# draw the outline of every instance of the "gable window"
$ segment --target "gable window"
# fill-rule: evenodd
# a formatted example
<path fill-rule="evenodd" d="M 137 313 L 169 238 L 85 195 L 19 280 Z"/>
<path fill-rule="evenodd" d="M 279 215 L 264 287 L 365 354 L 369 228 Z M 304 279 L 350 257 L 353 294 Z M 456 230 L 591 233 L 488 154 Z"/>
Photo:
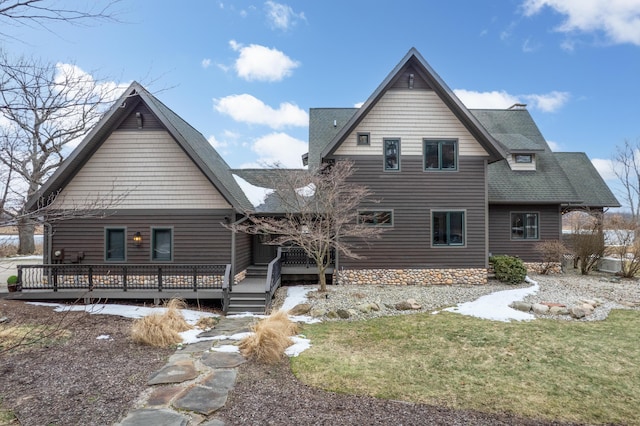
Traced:
<path fill-rule="evenodd" d="M 425 170 L 443 170 L 450 171 L 457 170 L 457 140 L 432 140 L 424 139 L 424 166 Z"/>
<path fill-rule="evenodd" d="M 511 213 L 511 239 L 539 239 L 539 217 L 538 213 Z"/>
<path fill-rule="evenodd" d="M 105 228 L 105 261 L 126 261 L 126 228 Z"/>
<path fill-rule="evenodd" d="M 370 145 L 370 133 L 363 133 L 359 132 L 358 134 L 357 132 L 357 145 Z"/>
<path fill-rule="evenodd" d="M 465 244 L 465 211 L 432 211 L 432 241 L 434 246 L 461 246 Z"/>
<path fill-rule="evenodd" d="M 358 211 L 358 224 L 364 224 L 370 226 L 378 226 L 389 227 L 393 226 L 393 210 L 367 210 L 365 211 Z"/>
<path fill-rule="evenodd" d="M 384 170 L 393 171 L 400 171 L 400 139 L 384 139 Z"/>
<path fill-rule="evenodd" d="M 532 163 L 533 161 L 533 155 L 531 154 L 516 154 L 514 155 L 515 159 L 515 163 L 528 164 Z"/>
<path fill-rule="evenodd" d="M 152 255 L 152 260 L 157 261 L 173 261 L 173 230 L 170 228 L 152 228 L 152 239 L 151 243 Z"/>

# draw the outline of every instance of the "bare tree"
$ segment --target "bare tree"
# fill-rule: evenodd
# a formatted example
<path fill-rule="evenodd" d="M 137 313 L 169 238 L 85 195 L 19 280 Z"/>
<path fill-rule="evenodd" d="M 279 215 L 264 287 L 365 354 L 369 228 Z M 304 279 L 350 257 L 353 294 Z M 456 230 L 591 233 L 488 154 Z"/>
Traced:
<path fill-rule="evenodd" d="M 633 145 L 629 140 L 625 140 L 624 145 L 616 147 L 616 152 L 613 159 L 613 170 L 616 176 L 622 185 L 622 189 L 620 194 L 625 204 L 630 208 L 632 220 L 640 224 L 640 141 Z"/>
<path fill-rule="evenodd" d="M 365 201 L 374 202 L 370 198 L 373 194 L 367 187 L 349 182 L 354 170 L 353 163 L 349 161 L 338 161 L 332 166 L 325 165 L 317 170 L 300 173 L 294 173 L 285 169 L 275 168 L 270 186 L 275 190 L 270 196 L 280 207 L 283 215 L 278 217 L 250 214 L 250 220 L 238 225 L 229 225 L 232 229 L 252 234 L 267 234 L 272 237 L 268 244 L 277 245 L 295 245 L 301 247 L 311 259 L 316 262 L 319 281 L 319 291 L 326 291 L 326 271 L 331 261 L 330 252 L 334 250 L 349 258 L 363 258 L 355 250 L 357 240 L 365 240 L 379 237 L 383 228 L 367 225 L 370 221 L 358 216 L 358 208 Z"/>
<path fill-rule="evenodd" d="M 49 25 L 55 22 L 63 22 L 75 24 L 86 23 L 92 21 L 117 21 L 115 7 L 119 0 L 94 1 L 87 3 L 83 7 L 77 8 L 75 3 L 70 3 L 75 7 L 65 7 L 60 1 L 50 0 L 0 0 L 0 28 L 5 28 L 14 25 L 43 28 L 49 31 Z M 11 37 L 4 30 L 0 30 L 0 36 Z"/>
<path fill-rule="evenodd" d="M 586 209 L 580 220 L 574 221 L 574 228 L 570 239 L 570 243 L 575 257 L 574 266 L 579 267 L 582 275 L 588 275 L 591 271 L 605 254 L 605 245 L 603 229 L 603 213 L 599 211 L 593 211 Z"/>
<path fill-rule="evenodd" d="M 104 84 L 74 66 L 44 63 L 34 59 L 21 58 L 14 62 L 1 53 L 0 60 L 0 163 L 3 167 L 0 173 L 6 179 L 0 183 L 1 193 L 8 193 L 0 214 L 13 218 L 18 227 L 20 243 L 19 253 L 24 254 L 32 253 L 34 249 L 34 225 L 31 215 L 24 211 L 25 204 L 62 162 L 71 144 L 78 142 L 98 120 L 108 105 L 117 95 L 118 87 L 112 84 Z"/>

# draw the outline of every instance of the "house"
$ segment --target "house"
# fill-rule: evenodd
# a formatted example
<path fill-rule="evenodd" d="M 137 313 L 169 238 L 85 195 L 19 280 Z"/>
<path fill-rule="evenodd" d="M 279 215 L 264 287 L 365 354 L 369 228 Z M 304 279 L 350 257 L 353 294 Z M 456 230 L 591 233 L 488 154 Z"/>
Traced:
<path fill-rule="evenodd" d="M 381 239 L 359 249 L 365 259 L 336 259 L 335 274 L 340 283 L 371 282 L 432 284 L 449 283 L 483 284 L 487 279 L 488 258 L 492 254 L 517 255 L 530 264 L 540 260 L 534 246 L 541 240 L 560 239 L 562 213 L 575 209 L 602 210 L 620 205 L 588 159 L 583 153 L 553 153 L 526 108 L 519 104 L 505 110 L 473 110 L 467 109 L 415 48 L 410 50 L 360 108 L 311 108 L 309 128 L 309 151 L 302 160 L 310 168 L 341 159 L 353 160 L 357 170 L 352 180 L 369 186 L 382 202 L 360 207 L 372 225 L 387 228 Z M 260 170 L 232 170 L 202 135 L 137 83 L 132 85 L 29 203 L 31 207 L 54 194 L 53 209 L 83 211 L 82 205 L 98 205 L 115 198 L 119 203 L 105 206 L 105 214 L 49 223 L 46 231 L 45 263 L 93 265 L 97 268 L 119 265 L 229 265 L 228 278 L 240 282 L 251 264 L 267 262 L 276 254 L 257 238 L 231 232 L 225 225 L 243 219 L 245 213 L 255 211 L 238 184 L 238 176 L 260 187 Z M 261 206 L 260 213 L 269 215 L 269 206 Z M 198 290 L 195 278 L 189 282 Z"/>

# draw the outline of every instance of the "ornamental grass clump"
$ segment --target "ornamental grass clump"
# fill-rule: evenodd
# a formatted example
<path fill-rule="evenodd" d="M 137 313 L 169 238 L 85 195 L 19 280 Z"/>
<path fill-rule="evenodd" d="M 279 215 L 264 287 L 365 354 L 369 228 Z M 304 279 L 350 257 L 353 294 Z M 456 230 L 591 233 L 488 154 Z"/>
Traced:
<path fill-rule="evenodd" d="M 298 325 L 292 322 L 285 311 L 280 310 L 261 320 L 252 326 L 253 334 L 242 339 L 239 345 L 239 348 L 243 356 L 254 359 L 260 362 L 271 364 L 276 363 L 282 359 L 285 349 L 292 344 L 291 336 L 295 335 L 299 330 Z"/>
<path fill-rule="evenodd" d="M 168 347 L 181 343 L 182 339 L 179 333 L 188 330 L 192 328 L 185 320 L 180 310 L 186 307 L 185 301 L 179 299 L 172 299 L 165 304 L 166 311 L 162 314 L 157 313 L 149 315 L 135 321 L 132 326 L 131 335 L 134 341 L 151 346 L 158 347 Z"/>

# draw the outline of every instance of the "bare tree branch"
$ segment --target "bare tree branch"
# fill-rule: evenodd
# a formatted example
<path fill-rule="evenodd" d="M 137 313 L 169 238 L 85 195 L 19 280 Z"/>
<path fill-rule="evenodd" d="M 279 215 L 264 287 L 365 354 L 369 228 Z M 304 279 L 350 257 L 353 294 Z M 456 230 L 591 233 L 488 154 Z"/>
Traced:
<path fill-rule="evenodd" d="M 331 166 L 325 165 L 321 168 L 307 173 L 278 168 L 273 170 L 270 186 L 275 191 L 270 196 L 272 201 L 279 205 L 279 210 L 282 214 L 275 217 L 266 215 L 250 214 L 250 220 L 237 225 L 226 225 L 231 229 L 251 234 L 267 234 L 271 236 L 270 245 L 295 245 L 300 247 L 317 263 L 320 291 L 326 291 L 326 279 L 325 272 L 331 261 L 330 252 L 334 250 L 349 258 L 362 258 L 355 249 L 357 242 L 380 237 L 383 228 L 368 225 L 358 215 L 358 209 L 365 201 L 372 203 L 377 201 L 371 199 L 373 193 L 365 186 L 352 183 L 348 180 L 354 172 L 353 163 L 349 161 L 339 161 Z"/>
<path fill-rule="evenodd" d="M 74 66 L 40 62 L 34 59 L 22 58 L 13 60 L 0 52 L 0 119 L 4 122 L 0 127 L 0 164 L 4 180 L 0 185 L 3 193 L 8 193 L 0 213 L 3 219 L 8 217 L 16 221 L 20 229 L 20 254 L 28 254 L 34 250 L 33 236 L 31 231 L 33 212 L 25 212 L 24 207 L 27 202 L 61 164 L 69 147 L 81 140 L 98 121 L 111 102 L 119 93 L 120 88 L 113 84 L 98 80 Z"/>
<path fill-rule="evenodd" d="M 616 147 L 616 152 L 613 159 L 613 170 L 616 176 L 622 185 L 622 190 L 618 192 L 625 204 L 630 208 L 632 220 L 640 224 L 640 141 L 633 145 L 629 140 L 625 140 L 624 145 Z"/>

